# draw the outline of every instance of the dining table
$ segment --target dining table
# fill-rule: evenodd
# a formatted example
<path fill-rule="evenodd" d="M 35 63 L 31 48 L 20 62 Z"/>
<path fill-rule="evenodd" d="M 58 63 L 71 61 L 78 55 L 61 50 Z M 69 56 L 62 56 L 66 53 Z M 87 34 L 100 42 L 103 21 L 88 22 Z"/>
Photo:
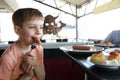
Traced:
<path fill-rule="evenodd" d="M 78 67 L 80 67 L 85 71 L 84 76 L 84 80 L 90 80 L 88 77 L 88 75 L 94 79 L 91 80 L 120 80 L 120 67 L 119 66 L 117 67 L 102 67 L 94 64 L 88 60 L 88 57 L 92 55 L 94 52 L 86 52 L 88 53 L 84 52 L 86 53 L 82 52 L 83 53 L 79 52 L 69 51 L 65 51 L 60 48 L 60 50 L 62 50 L 65 55 L 74 63 L 72 64 L 76 64 L 80 66 Z M 105 50 L 100 51 L 102 52 Z"/>

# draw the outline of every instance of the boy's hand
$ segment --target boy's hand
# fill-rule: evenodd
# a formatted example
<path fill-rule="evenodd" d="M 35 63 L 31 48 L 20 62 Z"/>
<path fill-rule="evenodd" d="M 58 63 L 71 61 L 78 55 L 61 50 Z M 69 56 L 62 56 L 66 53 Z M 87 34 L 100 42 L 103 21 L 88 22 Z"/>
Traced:
<path fill-rule="evenodd" d="M 21 68 L 26 76 L 28 76 L 32 77 L 34 75 L 33 68 L 34 70 L 34 66 L 36 62 L 36 56 L 35 55 L 30 53 L 29 51 L 28 53 L 26 53 L 23 57 L 23 61 L 21 65 Z"/>
<path fill-rule="evenodd" d="M 23 62 L 21 66 L 22 71 L 23 69 L 24 75 L 25 75 L 29 77 L 32 77 L 34 75 L 33 72 L 33 66 L 29 64 Z"/>
<path fill-rule="evenodd" d="M 24 62 L 33 66 L 33 68 L 36 62 L 36 58 L 35 54 L 30 53 L 26 53 L 23 57 L 23 62 Z"/>

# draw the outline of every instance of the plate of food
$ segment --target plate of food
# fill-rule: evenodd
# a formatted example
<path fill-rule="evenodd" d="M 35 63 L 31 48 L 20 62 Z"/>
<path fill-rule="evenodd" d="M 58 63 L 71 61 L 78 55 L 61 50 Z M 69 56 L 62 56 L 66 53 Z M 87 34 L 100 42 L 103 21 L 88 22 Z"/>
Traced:
<path fill-rule="evenodd" d="M 92 46 L 86 45 L 74 45 L 72 46 L 64 46 L 60 47 L 60 49 L 66 52 L 84 52 L 82 53 L 89 52 L 96 52 L 103 51 L 105 49 L 101 47 Z"/>
<path fill-rule="evenodd" d="M 120 67 L 120 54 L 116 52 L 111 52 L 110 54 L 106 55 L 105 56 L 102 52 L 98 52 L 96 53 L 95 53 L 88 57 L 87 60 L 92 63 L 99 67 L 107 68 L 111 68 L 109 69 L 113 68 L 111 69 L 118 68 Z"/>
<path fill-rule="evenodd" d="M 119 53 L 120 53 L 120 48 L 107 48 L 109 49 L 105 49 L 104 52 L 109 54 L 110 53 L 115 51 Z"/>
<path fill-rule="evenodd" d="M 104 47 L 105 48 L 110 47 L 114 47 L 115 45 L 116 44 L 112 44 L 110 41 L 106 41 L 106 42 L 98 44 L 95 44 L 95 46 Z"/>

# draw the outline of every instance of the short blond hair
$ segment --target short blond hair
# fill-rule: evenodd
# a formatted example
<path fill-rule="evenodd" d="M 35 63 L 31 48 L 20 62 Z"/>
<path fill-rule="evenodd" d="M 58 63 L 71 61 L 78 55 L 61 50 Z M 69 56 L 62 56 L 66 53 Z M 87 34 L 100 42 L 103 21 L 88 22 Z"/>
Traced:
<path fill-rule="evenodd" d="M 16 25 L 20 27 L 22 27 L 24 22 L 27 20 L 29 20 L 34 17 L 43 18 L 43 16 L 41 12 L 37 9 L 31 8 L 22 8 L 17 10 L 13 13 L 12 18 L 13 24 Z"/>

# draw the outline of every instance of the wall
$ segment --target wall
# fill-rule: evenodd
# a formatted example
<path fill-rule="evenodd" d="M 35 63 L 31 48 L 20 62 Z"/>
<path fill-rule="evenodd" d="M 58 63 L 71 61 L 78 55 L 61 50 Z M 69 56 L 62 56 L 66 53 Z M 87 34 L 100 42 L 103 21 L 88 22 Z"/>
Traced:
<path fill-rule="evenodd" d="M 83 75 L 84 71 L 77 65 L 74 65 L 72 61 L 66 57 L 62 51 L 58 49 L 46 49 L 45 51 L 44 49 L 45 55 L 45 64 L 46 76 L 46 80 L 84 80 L 84 73 Z"/>

